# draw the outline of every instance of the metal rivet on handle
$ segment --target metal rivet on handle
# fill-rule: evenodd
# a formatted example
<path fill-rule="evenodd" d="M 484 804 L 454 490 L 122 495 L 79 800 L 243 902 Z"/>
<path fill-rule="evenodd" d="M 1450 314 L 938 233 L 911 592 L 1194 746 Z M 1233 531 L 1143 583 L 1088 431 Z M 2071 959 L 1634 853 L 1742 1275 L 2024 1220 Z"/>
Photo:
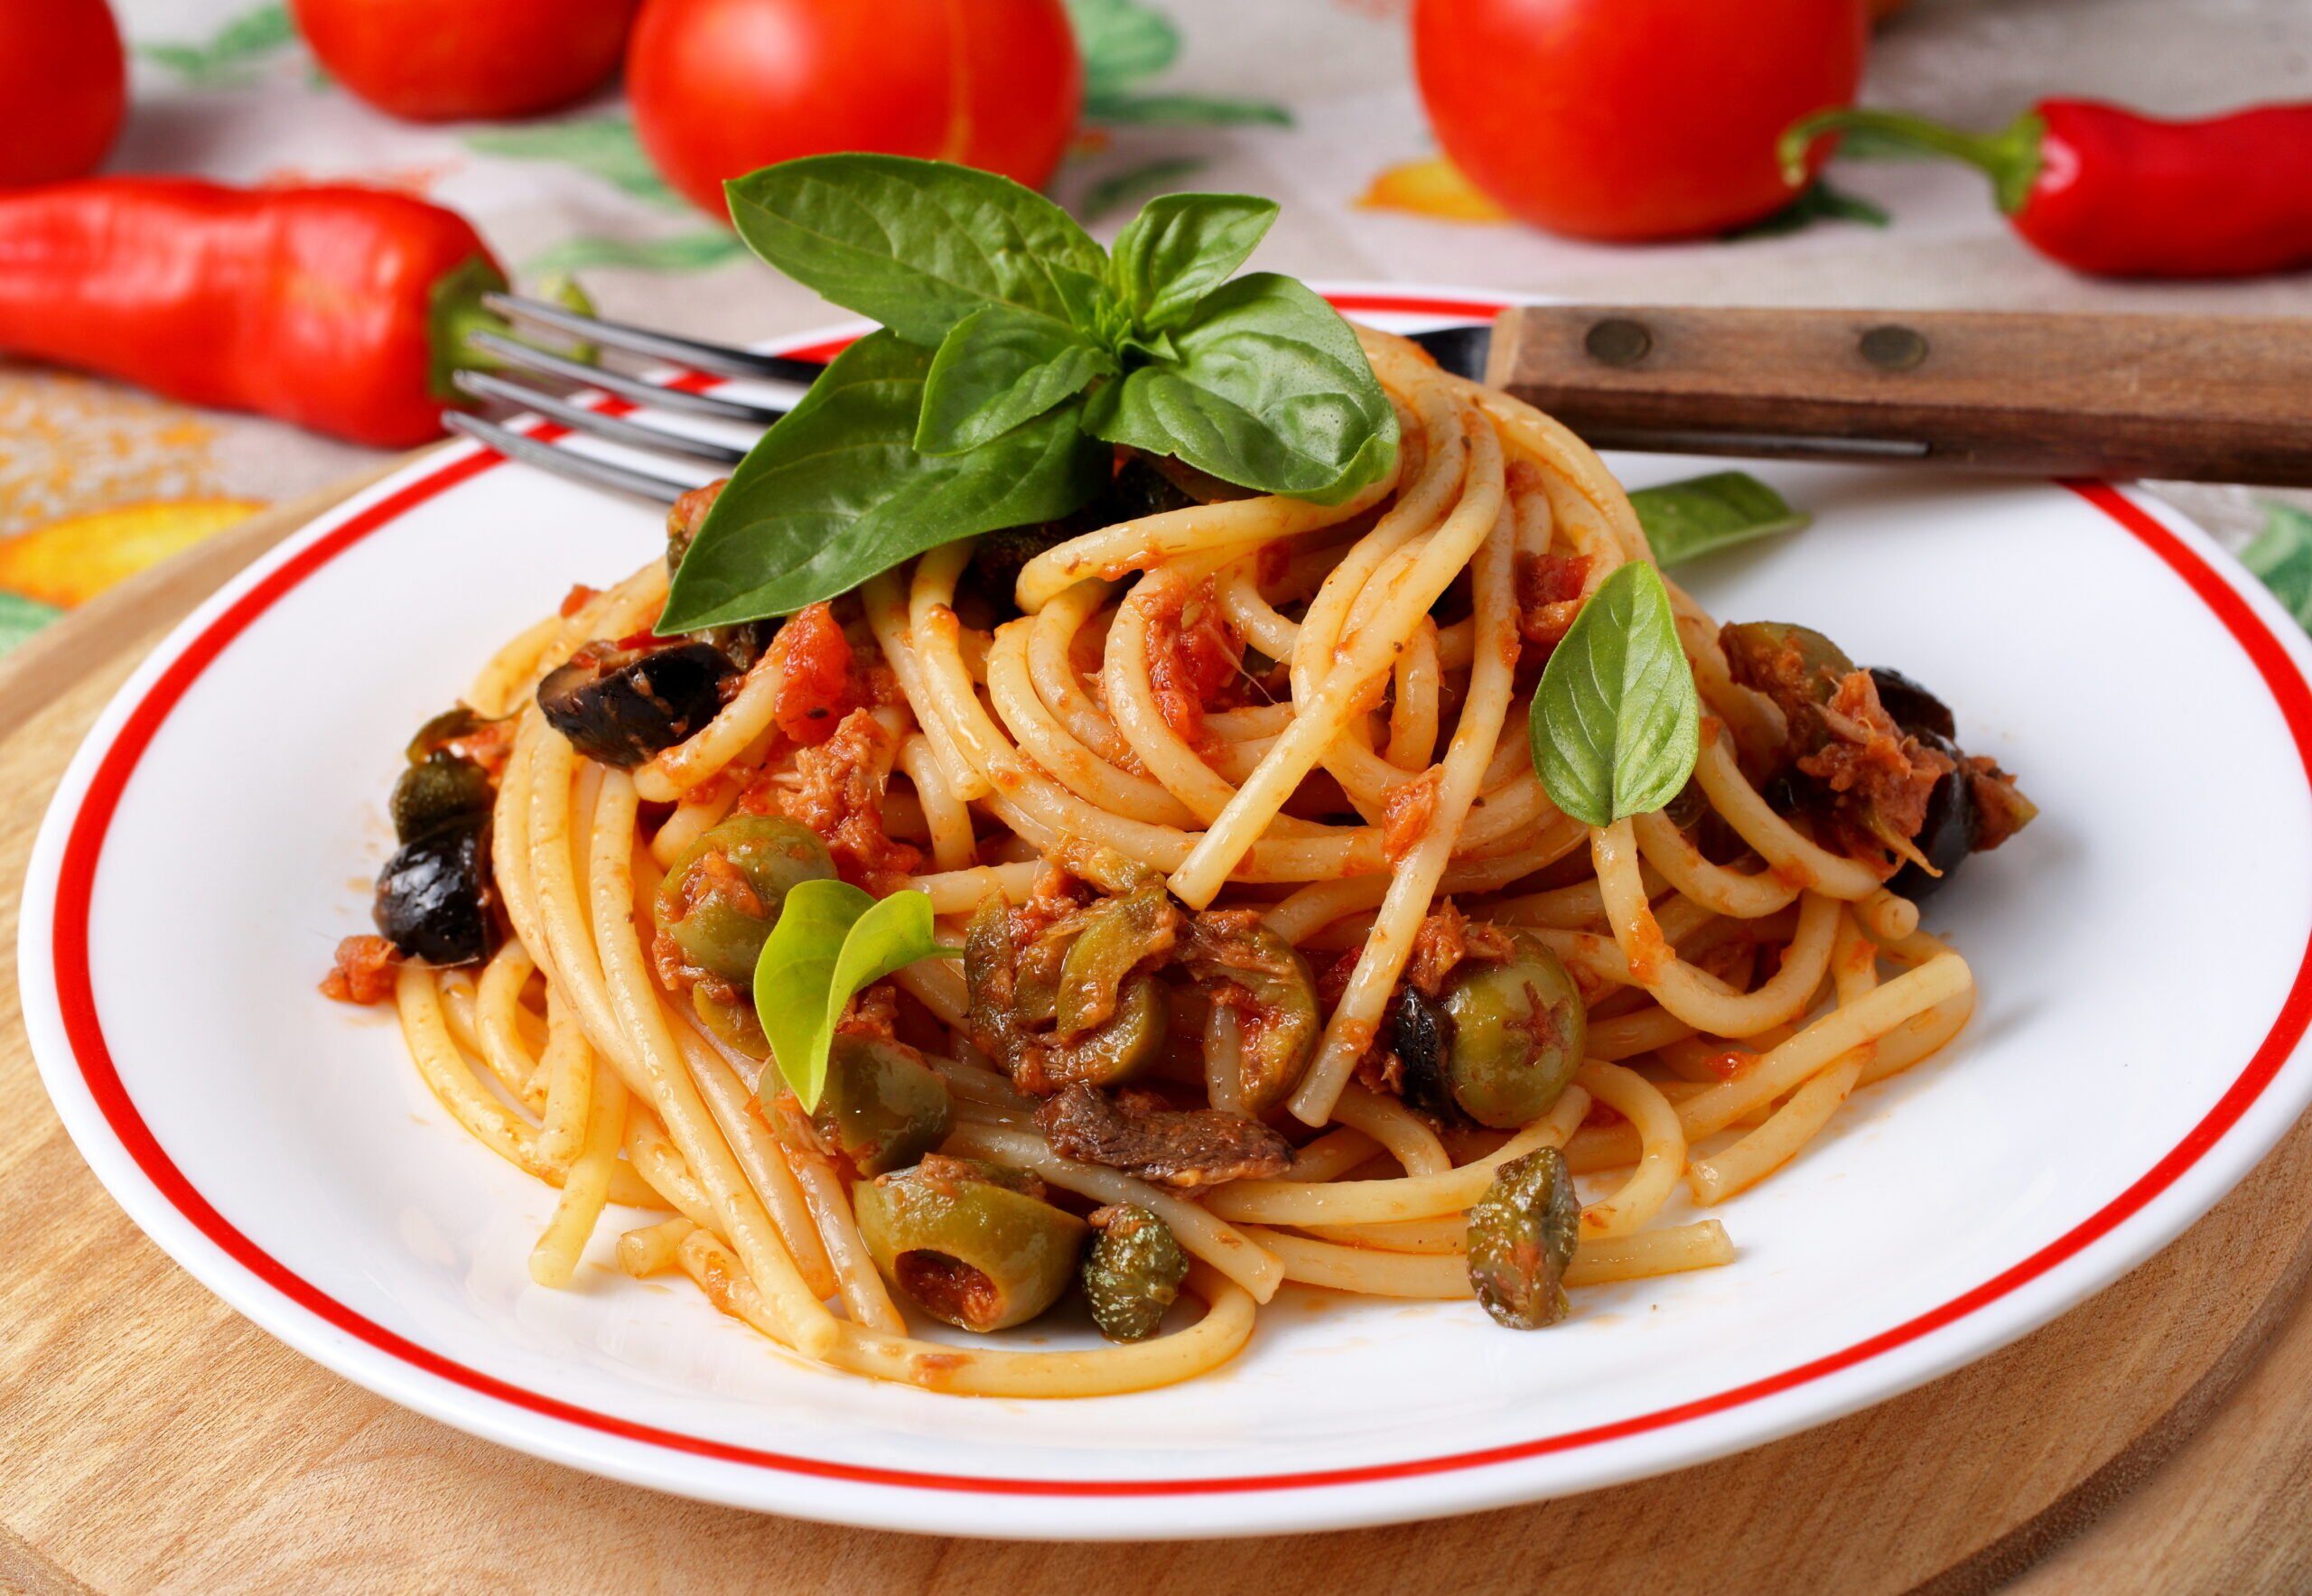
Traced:
<path fill-rule="evenodd" d="M 1652 341 L 1650 331 L 1644 323 L 1626 318 L 1612 318 L 1595 322 L 1585 334 L 1584 348 L 1592 359 L 1608 366 L 1626 368 L 1636 365 L 1650 352 Z"/>
<path fill-rule="evenodd" d="M 1868 329 L 1860 337 L 1858 350 L 1867 363 L 1883 371 L 1903 371 L 1919 366 L 1928 355 L 1928 341 L 1916 330 L 1900 324 L 1883 324 Z"/>

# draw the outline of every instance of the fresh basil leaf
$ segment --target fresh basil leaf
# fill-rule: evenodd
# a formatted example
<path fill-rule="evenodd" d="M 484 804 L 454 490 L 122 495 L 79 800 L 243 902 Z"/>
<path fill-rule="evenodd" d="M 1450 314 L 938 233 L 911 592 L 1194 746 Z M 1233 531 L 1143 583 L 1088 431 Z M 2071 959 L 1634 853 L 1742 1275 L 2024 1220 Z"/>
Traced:
<path fill-rule="evenodd" d="M 1699 753 L 1699 697 L 1689 664 L 1679 642 L 1670 600 L 1655 568 L 1634 560 L 1615 571 L 1583 605 L 1572 625 L 1552 651 L 1531 705 L 1530 738 L 1534 766 L 1550 797 L 1563 812 L 1589 826 L 1602 826 L 1626 817 L 1659 809 L 1677 796 L 1690 777 Z"/>
<path fill-rule="evenodd" d="M 950 457 L 979 447 L 1076 396 L 1099 377 L 1116 374 L 1117 359 L 1082 331 L 1064 322 L 1000 305 L 989 305 L 959 322 L 939 346 L 929 368 L 914 445 L 920 454 Z"/>
<path fill-rule="evenodd" d="M 952 163 L 878 154 L 841 154 L 788 160 L 726 183 L 732 219 L 741 237 L 762 259 L 833 302 L 872 318 L 908 341 L 932 346 L 968 314 L 991 302 L 1065 321 L 1072 320 L 1070 298 L 1054 277 L 1063 268 L 1097 278 L 1105 271 L 1105 253 L 1060 207 L 1005 177 Z"/>
<path fill-rule="evenodd" d="M 1812 516 L 1794 509 L 1773 488 L 1746 472 L 1729 470 L 1636 490 L 1628 495 L 1659 566 L 1667 567 L 1699 555 L 1807 526 Z"/>
<path fill-rule="evenodd" d="M 786 613 L 838 594 L 927 549 L 978 533 L 1058 518 L 1089 500 L 1110 474 L 1112 453 L 1082 434 L 1079 403 L 1071 401 L 965 454 L 943 457 L 920 456 L 913 446 L 933 353 L 880 331 L 851 346 L 828 367 L 793 411 L 772 426 L 737 468 L 677 571 L 657 627 L 664 635 Z"/>
<path fill-rule="evenodd" d="M 1086 423 L 1099 437 L 1174 457 L 1240 487 L 1337 503 L 1382 477 L 1393 462 L 1398 441 L 1395 415 L 1352 331 L 1330 305 L 1298 281 L 1273 274 L 1253 274 L 1209 293 L 1170 335 L 1179 359 L 1146 365 L 1098 391 L 1086 410 Z"/>
<path fill-rule="evenodd" d="M 823 1041 L 828 996 L 847 937 L 855 923 L 873 907 L 875 900 L 861 888 L 835 879 L 802 882 L 788 891 L 778 919 L 759 957 L 752 985 L 755 1007 L 779 1075 L 808 1109 L 815 1108 L 824 1084 L 825 1053 Z"/>
<path fill-rule="evenodd" d="M 1274 201 L 1247 195 L 1189 193 L 1164 195 L 1151 200 L 1118 236 L 1110 252 L 1108 284 L 1142 331 L 1167 328 L 1185 317 L 1206 294 L 1227 280 L 1269 230 L 1280 210 Z"/>
<path fill-rule="evenodd" d="M 929 956 L 956 957 L 963 951 L 937 941 L 929 898 L 920 891 L 901 891 L 879 901 L 850 883 L 831 880 L 806 881 L 789 891 L 756 966 L 752 995 L 779 1075 L 808 1112 L 816 1109 L 825 1087 L 830 1047 L 843 1013 L 856 994 L 872 983 Z"/>

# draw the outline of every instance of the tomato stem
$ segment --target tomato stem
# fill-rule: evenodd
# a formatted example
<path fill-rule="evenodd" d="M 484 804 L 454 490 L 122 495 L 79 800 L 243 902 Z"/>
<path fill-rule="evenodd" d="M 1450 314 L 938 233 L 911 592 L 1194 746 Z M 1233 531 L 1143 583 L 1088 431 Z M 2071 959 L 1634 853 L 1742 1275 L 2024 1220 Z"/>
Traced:
<path fill-rule="evenodd" d="M 1991 179 L 2000 210 L 2012 215 L 2025 205 L 2041 170 L 2045 122 L 2036 112 L 2028 112 L 1996 133 L 1977 134 L 1903 112 L 1849 106 L 1813 113 L 1793 125 L 1779 141 L 1778 153 L 1785 178 L 1795 186 L 1806 181 L 1806 159 L 1818 139 L 1842 133 L 1866 135 L 1850 142 L 1841 152 L 1856 155 L 1929 154 L 1954 157 L 1978 168 Z"/>

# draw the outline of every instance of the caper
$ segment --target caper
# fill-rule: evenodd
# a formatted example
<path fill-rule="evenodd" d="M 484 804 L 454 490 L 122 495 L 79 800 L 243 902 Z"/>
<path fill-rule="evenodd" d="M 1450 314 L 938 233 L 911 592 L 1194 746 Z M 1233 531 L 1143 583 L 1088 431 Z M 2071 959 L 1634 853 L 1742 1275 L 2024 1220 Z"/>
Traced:
<path fill-rule="evenodd" d="M 1199 913 L 1190 924 L 1184 961 L 1191 975 L 1213 994 L 1215 988 L 1232 988 L 1216 994 L 1216 1002 L 1233 1000 L 1238 1021 L 1242 1111 L 1258 1116 L 1282 1101 L 1297 1087 L 1321 1031 L 1314 978 L 1304 958 L 1281 936 L 1244 910 Z"/>
<path fill-rule="evenodd" d="M 1468 1209 L 1467 1248 L 1468 1276 L 1478 1302 L 1498 1324 L 1515 1329 L 1539 1329 L 1562 1320 L 1571 1309 L 1562 1283 L 1578 1240 L 1580 1208 L 1564 1156 L 1555 1148 L 1545 1148 L 1501 1166 L 1486 1194 Z"/>
<path fill-rule="evenodd" d="M 1128 1343 L 1154 1335 L 1188 1272 L 1188 1262 L 1168 1225 L 1154 1212 L 1133 1204 L 1105 1209 L 1093 1218 L 1101 1226 L 1081 1269 L 1081 1282 L 1095 1326 L 1110 1339 Z"/>
<path fill-rule="evenodd" d="M 933 1157 L 909 1170 L 884 1174 L 853 1188 L 854 1208 L 862 1237 L 878 1266 L 891 1283 L 935 1318 L 972 1331 L 989 1332 L 1032 1320 L 1057 1301 L 1071 1282 L 1088 1227 L 1083 1220 L 1024 1190 L 998 1182 L 968 1161 Z"/>
<path fill-rule="evenodd" d="M 676 860 L 663 880 L 655 902 L 658 929 L 674 940 L 687 966 L 743 991 L 750 982 L 760 950 L 778 919 L 787 891 L 803 881 L 832 878 L 835 873 L 825 845 L 809 829 L 784 817 L 742 815 L 727 817 L 694 842 Z"/>
<path fill-rule="evenodd" d="M 389 811 L 399 841 L 406 845 L 452 820 L 489 811 L 494 802 L 494 789 L 488 774 L 479 764 L 438 749 L 421 761 L 406 768 L 395 783 L 389 800 Z"/>
<path fill-rule="evenodd" d="M 825 1085 L 813 1121 L 822 1138 L 862 1176 L 874 1176 L 909 1165 L 945 1139 L 951 1124 L 951 1103 L 946 1084 L 912 1047 L 872 1037 L 844 1033 L 832 1040 Z"/>
<path fill-rule="evenodd" d="M 1587 1040 L 1586 1009 L 1571 975 L 1551 950 L 1528 932 L 1510 932 L 1516 955 L 1506 962 L 1470 958 L 1459 965 L 1448 981 L 1440 1005 L 1451 1030 L 1444 1063 L 1447 1087 L 1460 1109 L 1481 1125 L 1509 1130 L 1530 1123 L 1552 1108 L 1581 1064 Z"/>

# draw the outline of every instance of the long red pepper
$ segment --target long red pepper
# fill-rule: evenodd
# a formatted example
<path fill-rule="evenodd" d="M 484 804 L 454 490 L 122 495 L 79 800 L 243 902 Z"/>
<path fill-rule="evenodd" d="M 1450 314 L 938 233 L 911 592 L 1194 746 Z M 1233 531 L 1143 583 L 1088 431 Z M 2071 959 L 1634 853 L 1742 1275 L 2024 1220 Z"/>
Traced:
<path fill-rule="evenodd" d="M 1863 135 L 1845 153 L 1861 154 L 1880 145 L 1957 157 L 1987 173 L 2017 231 L 2042 253 L 2081 272 L 2111 276 L 2218 277 L 2260 275 L 2312 264 L 2312 104 L 2265 106 L 2202 120 L 2169 121 L 2099 102 L 2049 98 L 1995 134 L 1974 134 L 1897 112 L 1851 107 L 1817 113 L 1795 125 L 1781 143 L 1785 168 L 1801 182 L 1805 154 L 1816 139 L 1836 132 Z"/>
<path fill-rule="evenodd" d="M 184 178 L 108 177 L 0 193 L 0 350 L 106 374 L 190 403 L 257 412 L 354 442 L 386 447 L 408 447 L 441 434 L 441 410 L 456 398 L 448 383 L 468 327 L 497 323 L 478 303 L 482 292 L 505 286 L 505 276 L 472 227 L 455 213 L 409 196 L 340 185 L 248 191 Z"/>

